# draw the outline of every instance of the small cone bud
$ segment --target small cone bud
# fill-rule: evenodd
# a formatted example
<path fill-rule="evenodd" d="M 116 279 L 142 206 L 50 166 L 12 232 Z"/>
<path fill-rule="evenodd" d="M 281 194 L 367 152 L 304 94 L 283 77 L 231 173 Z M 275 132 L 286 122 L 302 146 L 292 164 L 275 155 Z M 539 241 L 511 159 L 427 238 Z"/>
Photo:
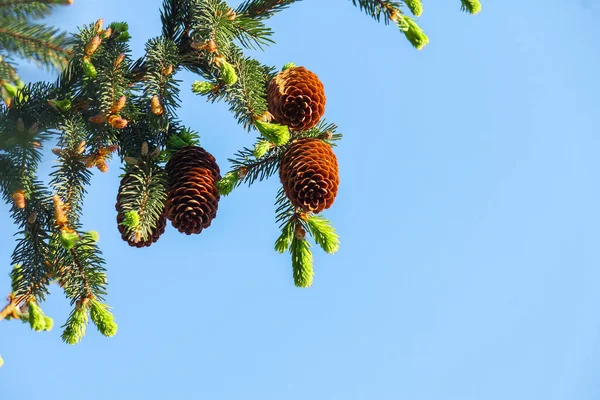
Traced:
<path fill-rule="evenodd" d="M 235 11 L 232 9 L 230 9 L 227 15 L 228 19 L 233 21 L 234 20 L 235 20 L 237 15 Z"/>
<path fill-rule="evenodd" d="M 90 56 L 94 54 L 99 47 L 102 42 L 102 38 L 100 36 L 96 35 L 85 47 L 85 51 L 86 55 Z"/>
<path fill-rule="evenodd" d="M 197 81 L 193 83 L 192 87 L 192 91 L 197 94 L 205 95 L 215 90 L 215 86 L 216 87 L 213 83 L 204 81 Z"/>
<path fill-rule="evenodd" d="M 158 158 L 160 156 L 160 152 L 161 152 L 159 147 L 156 147 L 152 152 L 150 156 L 152 158 Z"/>
<path fill-rule="evenodd" d="M 124 60 L 125 58 L 125 54 L 121 53 L 114 62 L 113 64 L 115 68 L 118 68 Z"/>
<path fill-rule="evenodd" d="M 115 115 L 113 115 L 108 118 L 108 123 L 113 127 L 117 129 L 123 129 L 128 126 L 128 121 L 125 119 Z"/>
<path fill-rule="evenodd" d="M 110 27 L 103 31 L 102 36 L 105 39 L 109 39 L 112 34 L 112 30 Z"/>
<path fill-rule="evenodd" d="M 141 154 L 142 156 L 146 156 L 148 154 L 149 150 L 148 143 L 143 141 L 141 149 Z"/>
<path fill-rule="evenodd" d="M 99 149 L 98 152 L 99 156 L 104 157 L 111 154 L 118 149 L 118 146 L 116 145 L 110 145 Z"/>
<path fill-rule="evenodd" d="M 29 132 L 30 134 L 34 135 L 38 133 L 39 132 L 40 124 L 39 122 L 36 122 L 30 127 Z"/>
<path fill-rule="evenodd" d="M 127 100 L 126 96 L 122 96 L 112 105 L 111 109 L 111 113 L 116 114 L 122 111 L 126 104 L 126 100 Z"/>
<path fill-rule="evenodd" d="M 104 158 L 103 158 L 100 157 L 95 160 L 95 165 L 100 171 L 100 172 L 104 173 L 108 172 L 109 168 Z"/>
<path fill-rule="evenodd" d="M 64 231 L 60 233 L 60 240 L 61 244 L 66 250 L 70 250 L 74 248 L 76 244 L 79 240 L 80 239 L 78 234 L 74 232 L 70 232 Z"/>
<path fill-rule="evenodd" d="M 95 24 L 94 26 L 94 30 L 97 32 L 99 32 L 101 31 L 103 27 L 104 21 L 103 19 L 98 19 Z"/>
<path fill-rule="evenodd" d="M 31 213 L 27 220 L 27 223 L 31 225 L 32 224 L 34 224 L 37 219 L 37 211 L 36 213 L 35 211 Z"/>
<path fill-rule="evenodd" d="M 85 151 L 86 145 L 86 141 L 81 141 L 78 146 L 76 152 L 80 155 L 84 153 Z"/>
<path fill-rule="evenodd" d="M 132 165 L 136 165 L 138 164 L 138 160 L 136 158 L 127 156 L 123 158 L 125 159 L 124 160 L 127 164 Z"/>
<path fill-rule="evenodd" d="M 296 227 L 295 231 L 295 235 L 296 239 L 300 240 L 304 240 L 306 235 L 306 232 L 303 227 L 299 224 L 297 224 Z"/>
<path fill-rule="evenodd" d="M 215 53 L 217 50 L 217 45 L 215 40 L 213 39 L 209 39 L 211 40 L 206 41 L 203 46 L 203 49 L 209 52 L 210 53 Z"/>
<path fill-rule="evenodd" d="M 156 115 L 159 116 L 163 114 L 164 113 L 164 109 L 160 102 L 160 100 L 158 96 L 154 95 L 151 100 L 151 112 Z"/>
<path fill-rule="evenodd" d="M 13 193 L 12 197 L 16 207 L 20 209 L 24 209 L 26 207 L 25 192 L 22 190 L 18 190 Z"/>
<path fill-rule="evenodd" d="M 53 196 L 54 209 L 54 213 L 55 221 L 56 225 L 62 228 L 68 224 L 68 220 L 65 214 L 64 209 L 64 203 L 61 198 L 57 195 Z"/>
<path fill-rule="evenodd" d="M 224 83 L 228 85 L 233 85 L 237 82 L 238 78 L 234 68 L 233 65 L 226 61 L 224 61 L 221 65 L 221 78 Z"/>
<path fill-rule="evenodd" d="M 97 70 L 89 59 L 84 59 L 83 61 L 84 73 L 87 77 L 91 78 L 95 78 L 97 75 Z"/>
<path fill-rule="evenodd" d="M 172 75 L 173 71 L 173 67 L 174 66 L 170 65 L 164 68 L 163 67 L 162 74 L 164 76 L 168 76 Z"/>
<path fill-rule="evenodd" d="M 107 117 L 106 115 L 102 113 L 91 117 L 89 119 L 90 122 L 96 124 L 102 124 L 106 122 L 107 121 Z"/>

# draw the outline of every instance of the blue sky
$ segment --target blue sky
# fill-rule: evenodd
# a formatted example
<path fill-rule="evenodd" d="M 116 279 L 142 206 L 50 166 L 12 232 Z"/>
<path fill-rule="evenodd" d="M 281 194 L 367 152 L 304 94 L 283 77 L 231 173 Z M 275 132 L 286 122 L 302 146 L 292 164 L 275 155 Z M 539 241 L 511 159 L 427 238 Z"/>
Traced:
<path fill-rule="evenodd" d="M 412 49 L 396 29 L 373 22 L 346 0 L 304 0 L 271 20 L 277 44 L 259 57 L 263 62 L 280 66 L 291 60 L 320 75 L 328 94 L 327 118 L 338 123 L 346 137 L 337 149 L 342 181 L 335 205 L 325 213 L 334 222 L 343 241 L 340 253 L 330 257 L 315 248 L 315 283 L 308 291 L 293 287 L 289 256 L 276 254 L 271 247 L 278 234 L 272 206 L 279 182 L 275 179 L 239 190 L 221 201 L 218 216 L 210 229 L 195 237 L 181 236 L 171 228 L 155 246 L 144 250 L 131 249 L 120 239 L 115 225 L 114 204 L 120 167 L 114 162 L 109 174 L 95 176 L 86 203 L 85 227 L 98 230 L 108 263 L 109 301 L 121 328 L 115 339 L 102 338 L 92 326 L 80 346 L 62 344 L 59 325 L 50 333 L 35 333 L 16 322 L 0 322 L 0 351 L 6 363 L 0 371 L 0 399 L 25 398 L 70 399 L 192 399 L 445 400 L 595 400 L 600 398 L 600 246 L 600 100 L 600 43 L 600 4 L 591 0 L 557 0 L 517 2 L 488 1 L 482 14 L 473 18 L 459 12 L 459 1 L 427 2 L 421 22 L 432 41 L 421 53 Z M 129 21 L 135 55 L 140 56 L 145 40 L 159 34 L 158 0 L 75 0 L 75 4 L 58 12 L 52 20 L 68 30 L 101 17 L 108 21 Z M 254 139 L 235 124 L 224 105 L 210 105 L 188 91 L 194 77 L 184 73 L 181 119 L 202 134 L 202 143 L 227 170 L 226 158 Z M 12 236 L 7 206 L 0 205 L 1 287 L 8 290 Z M 43 310 L 61 325 L 69 312 L 68 303 L 56 286 Z M 50 76 L 28 68 L 22 74 L 32 81 Z"/>

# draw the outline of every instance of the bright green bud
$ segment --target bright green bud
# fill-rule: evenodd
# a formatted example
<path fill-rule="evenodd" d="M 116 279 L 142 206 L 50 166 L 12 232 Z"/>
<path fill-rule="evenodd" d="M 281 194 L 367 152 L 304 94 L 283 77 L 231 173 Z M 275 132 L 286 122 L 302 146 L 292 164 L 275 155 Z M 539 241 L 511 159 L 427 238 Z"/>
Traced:
<path fill-rule="evenodd" d="M 473 15 L 477 14 L 481 11 L 482 7 L 482 6 L 479 0 L 461 0 L 462 5 L 461 8 L 464 11 L 469 13 Z"/>
<path fill-rule="evenodd" d="M 296 64 L 292 62 L 289 62 L 287 63 L 283 66 L 282 71 L 284 71 L 288 69 L 296 67 Z"/>
<path fill-rule="evenodd" d="M 131 36 L 128 31 L 128 24 L 125 22 L 114 22 L 109 25 L 109 27 L 113 33 L 113 39 L 119 42 L 124 42 L 128 41 L 131 37 Z"/>
<path fill-rule="evenodd" d="M 16 87 L 19 89 L 23 89 L 25 86 L 25 82 L 19 78 L 17 77 L 15 80 Z"/>
<path fill-rule="evenodd" d="M 46 325 L 45 316 L 40 308 L 35 302 L 31 301 L 28 305 L 29 322 L 32 329 L 36 331 L 42 331 L 46 329 Z"/>
<path fill-rule="evenodd" d="M 96 231 L 92 230 L 84 234 L 84 238 L 90 241 L 95 244 L 96 243 L 99 241 L 100 237 L 99 233 Z"/>
<path fill-rule="evenodd" d="M 210 93 L 210 92 L 214 91 L 215 87 L 213 83 L 205 81 L 195 81 L 192 85 L 192 91 L 197 94 L 201 95 L 205 95 Z"/>
<path fill-rule="evenodd" d="M 412 14 L 418 17 L 422 15 L 423 10 L 423 6 L 421 0 L 404 0 L 404 1 L 410 10 Z"/>
<path fill-rule="evenodd" d="M 45 322 L 45 330 L 47 331 L 51 331 L 53 327 L 54 322 L 52 318 L 47 316 L 44 316 Z"/>
<path fill-rule="evenodd" d="M 283 253 L 289 249 L 291 244 L 294 237 L 294 232 L 292 226 L 292 224 L 288 222 L 283 228 L 281 234 L 275 243 L 275 250 L 279 252 L 279 253 Z"/>
<path fill-rule="evenodd" d="M 336 232 L 330 221 L 321 216 L 312 215 L 308 218 L 307 223 L 310 232 L 316 243 L 322 247 L 325 252 L 332 254 L 338 251 L 340 246 L 340 242 L 339 237 Z"/>
<path fill-rule="evenodd" d="M 76 244 L 79 240 L 79 236 L 77 233 L 65 232 L 61 232 L 60 236 L 60 240 L 63 247 L 67 250 L 71 250 Z"/>
<path fill-rule="evenodd" d="M 312 285 L 314 272 L 313 269 L 313 262 L 312 253 L 310 249 L 310 244 L 307 240 L 294 237 L 291 246 L 290 250 L 292 257 L 293 276 L 295 285 L 302 288 L 307 288 Z"/>
<path fill-rule="evenodd" d="M 134 210 L 132 211 L 128 211 L 125 215 L 122 225 L 133 229 L 138 227 L 140 223 L 140 216 L 138 212 Z"/>
<path fill-rule="evenodd" d="M 429 39 L 424 32 L 418 25 L 415 21 L 408 17 L 403 16 L 399 19 L 398 24 L 400 28 L 404 33 L 406 37 L 409 41 L 416 49 L 420 50 L 426 46 L 429 42 Z"/>
<path fill-rule="evenodd" d="M 71 101 L 67 99 L 63 100 L 53 99 L 55 100 L 48 100 L 48 104 L 55 109 L 61 111 L 69 111 L 72 105 Z"/>
<path fill-rule="evenodd" d="M 87 77 L 91 78 L 95 78 L 97 75 L 97 70 L 89 59 L 84 59 L 83 63 L 84 73 Z"/>
<path fill-rule="evenodd" d="M 260 120 L 255 120 L 255 124 L 257 128 L 261 135 L 271 142 L 277 145 L 281 145 L 285 144 L 290 140 L 290 134 L 288 126 L 258 121 Z"/>
<path fill-rule="evenodd" d="M 225 196 L 230 194 L 240 181 L 240 176 L 238 170 L 234 171 L 230 171 L 222 178 L 217 182 L 217 187 L 219 191 L 219 194 Z"/>
<path fill-rule="evenodd" d="M 67 321 L 66 325 L 61 337 L 66 343 L 73 345 L 79 343 L 85 335 L 87 322 L 88 322 L 87 308 L 86 306 L 82 306 L 76 308 L 72 313 Z"/>
<path fill-rule="evenodd" d="M 114 319 L 114 315 L 109 311 L 109 307 L 107 305 L 100 303 L 95 300 L 91 300 L 90 315 L 92 320 L 95 324 L 102 335 L 109 337 L 113 337 L 117 333 L 118 327 Z"/>
<path fill-rule="evenodd" d="M 237 82 L 238 78 L 235 71 L 234 66 L 227 62 L 228 61 L 223 61 L 221 67 L 221 78 L 224 83 L 228 85 L 233 85 Z"/>
<path fill-rule="evenodd" d="M 256 143 L 254 150 L 254 155 L 256 159 L 260 159 L 261 158 L 271 149 L 272 145 L 272 143 L 268 141 L 264 140 L 261 140 Z"/>
<path fill-rule="evenodd" d="M 17 87 L 8 83 L 4 82 L 5 83 L 2 83 L 3 88 L 4 88 L 10 97 L 14 97 L 17 95 L 18 89 Z"/>

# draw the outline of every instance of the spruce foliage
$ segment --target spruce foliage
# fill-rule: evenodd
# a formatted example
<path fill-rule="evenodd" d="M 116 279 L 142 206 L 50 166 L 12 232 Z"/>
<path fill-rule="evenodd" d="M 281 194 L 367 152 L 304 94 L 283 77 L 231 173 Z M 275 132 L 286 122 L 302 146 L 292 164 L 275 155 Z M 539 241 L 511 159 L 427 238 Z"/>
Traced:
<path fill-rule="evenodd" d="M 0 96 L 5 102 L 12 98 L 18 89 L 23 87 L 24 83 L 17 74 L 16 58 L 27 59 L 47 68 L 54 68 L 60 70 L 67 65 L 70 54 L 67 34 L 63 33 L 56 29 L 37 22 L 50 14 L 55 5 L 71 3 L 66 0 L 43 1 L 21 0 L 0 0 Z"/>
<path fill-rule="evenodd" d="M 169 182 L 164 165 L 174 153 L 185 147 L 199 145 L 198 136 L 178 119 L 180 83 L 175 76 L 183 69 L 197 74 L 199 79 L 191 89 L 211 102 L 225 102 L 242 129 L 256 133 L 255 145 L 239 150 L 230 160 L 230 169 L 217 184 L 220 195 L 232 195 L 235 188 L 243 184 L 251 185 L 277 174 L 282 157 L 295 141 L 302 138 L 315 138 L 334 146 L 342 137 L 336 124 L 324 120 L 309 130 L 298 131 L 276 123 L 268 117 L 267 84 L 282 69 L 266 65 L 246 54 L 247 50 L 264 49 L 273 42 L 273 33 L 266 23 L 270 18 L 294 4 L 295 0 L 247 0 L 234 10 L 223 0 L 165 0 L 161 14 L 163 27 L 161 36 L 148 40 L 143 56 L 136 60 L 130 52 L 128 26 L 125 22 L 106 24 L 101 20 L 84 26 L 69 39 L 70 47 L 66 51 L 67 38 L 51 29 L 31 24 L 30 20 L 46 15 L 52 4 L 19 0 L 0 0 L 0 51 L 9 50 L 47 65 L 62 66 L 69 55 L 71 60 L 56 82 L 22 85 L 7 93 L 7 103 L 0 107 L 0 190 L 18 230 L 16 247 L 12 256 L 12 292 L 0 318 L 20 318 L 28 321 L 34 330 L 47 330 L 52 325 L 40 308 L 52 282 L 58 283 L 74 307 L 63 327 L 62 339 L 73 345 L 83 338 L 90 318 L 103 335 L 112 336 L 118 331 L 115 319 L 104 300 L 107 290 L 105 263 L 98 245 L 99 235 L 81 223 L 82 203 L 94 171 L 107 172 L 109 159 L 116 157 L 122 162 L 124 174 L 118 200 L 123 214 L 121 227 L 131 241 L 147 241 L 154 232 L 165 207 Z M 276 219 L 282 231 L 274 246 L 277 252 L 290 252 L 294 283 L 299 287 L 310 287 L 314 275 L 311 239 L 327 253 L 334 253 L 340 248 L 340 240 L 331 222 L 324 218 L 295 208 L 281 189 L 275 201 Z M 427 44 L 428 38 L 415 20 L 403 13 L 406 5 L 415 17 L 422 12 L 421 1 L 352 0 L 353 4 L 378 21 L 396 24 L 413 46 L 419 49 Z M 48 186 L 42 184 L 38 172 L 44 146 L 51 139 L 58 143 L 52 151 L 57 161 Z M 4 58 L 0 63 L 0 79 L 16 83 L 13 65 Z M 463 9 L 475 14 L 481 8 L 477 0 L 461 0 Z M 18 43 L 15 32 L 20 32 L 30 39 Z M 38 53 L 40 45 L 47 49 L 43 56 Z M 28 305 L 28 312 L 18 311 Z"/>

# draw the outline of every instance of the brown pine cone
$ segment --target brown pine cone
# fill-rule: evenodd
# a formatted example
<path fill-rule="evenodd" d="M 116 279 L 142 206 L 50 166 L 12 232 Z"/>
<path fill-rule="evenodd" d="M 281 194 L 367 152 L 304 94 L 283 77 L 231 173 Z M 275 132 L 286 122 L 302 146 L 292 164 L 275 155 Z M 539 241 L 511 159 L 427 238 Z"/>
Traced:
<path fill-rule="evenodd" d="M 188 235 L 201 233 L 203 229 L 209 227 L 212 221 L 216 216 L 220 197 L 216 183 L 221 177 L 219 168 L 214 157 L 202 148 L 195 146 L 188 146 L 179 150 L 174 154 L 166 165 L 166 169 L 169 176 L 169 189 L 166 208 L 168 218 L 177 230 Z"/>
<path fill-rule="evenodd" d="M 143 240 L 143 238 L 137 242 L 135 241 L 135 237 L 132 237 L 130 233 L 128 233 L 125 226 L 121 225 L 124 219 L 124 214 L 120 208 L 120 203 L 118 202 L 116 203 L 117 215 L 117 219 L 118 229 L 120 233 L 123 240 L 127 242 L 129 246 L 139 248 L 148 247 L 157 242 L 161 235 L 165 232 L 167 220 L 165 211 L 162 213 L 157 222 L 157 226 L 152 230 L 151 234 L 147 240 Z"/>
<path fill-rule="evenodd" d="M 318 139 L 310 138 L 305 138 L 294 141 L 282 158 L 280 166 L 280 177 L 285 193 L 295 207 L 300 208 L 305 212 L 319 213 L 333 204 L 338 191 L 339 179 L 337 159 L 330 145 Z"/>
<path fill-rule="evenodd" d="M 307 130 L 317 125 L 324 114 L 325 108 L 326 98 L 323 85 L 316 74 L 307 70 L 303 67 L 292 67 L 276 75 L 268 84 L 267 96 L 269 112 L 273 115 L 275 122 L 280 124 L 289 126 L 292 130 L 302 131 Z"/>

